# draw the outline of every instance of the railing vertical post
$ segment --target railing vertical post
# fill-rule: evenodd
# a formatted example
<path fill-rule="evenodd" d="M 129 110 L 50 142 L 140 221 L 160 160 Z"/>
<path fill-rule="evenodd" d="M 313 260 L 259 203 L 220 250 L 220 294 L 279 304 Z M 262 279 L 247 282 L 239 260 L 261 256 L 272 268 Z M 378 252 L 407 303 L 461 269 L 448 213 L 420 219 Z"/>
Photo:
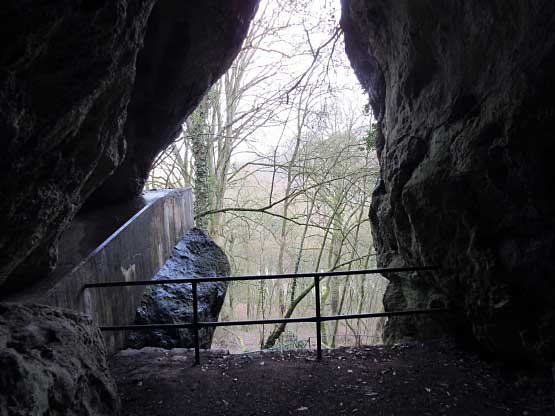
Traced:
<path fill-rule="evenodd" d="M 320 299 L 320 280 L 319 276 L 314 276 L 315 297 L 316 315 L 316 327 L 317 349 L 317 358 L 319 361 L 322 357 L 321 336 L 321 322 Z"/>
<path fill-rule="evenodd" d="M 198 303 L 197 286 L 197 282 L 192 281 L 192 285 L 193 315 L 193 338 L 195 353 L 195 365 L 200 365 L 200 355 L 199 338 L 198 315 Z"/>

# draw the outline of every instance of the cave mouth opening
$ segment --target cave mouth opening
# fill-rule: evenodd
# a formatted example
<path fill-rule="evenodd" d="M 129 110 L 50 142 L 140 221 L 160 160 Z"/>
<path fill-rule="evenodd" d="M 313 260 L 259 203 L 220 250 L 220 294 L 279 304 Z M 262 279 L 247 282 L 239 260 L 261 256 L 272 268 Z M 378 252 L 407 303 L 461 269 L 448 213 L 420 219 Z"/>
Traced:
<path fill-rule="evenodd" d="M 367 97 L 356 78 L 346 55 L 339 20 L 341 6 L 339 0 L 308 0 L 300 2 L 275 2 L 262 0 L 240 51 L 228 70 L 211 88 L 181 126 L 178 137 L 156 157 L 146 183 L 146 190 L 193 186 L 196 226 L 210 235 L 230 257 L 232 275 L 274 274 L 347 269 L 368 269 L 376 265 L 368 218 L 370 191 L 379 172 L 375 151 L 375 125 Z M 268 282 L 234 282 L 229 286 L 220 314 L 221 320 L 262 319 L 274 316 L 311 314 L 314 309 L 313 296 L 306 296 L 306 280 L 282 280 Z M 272 326 L 217 328 L 213 346 L 237 352 L 275 346 L 308 346 L 314 339 L 313 324 L 292 324 L 276 333 Z M 335 314 L 383 311 L 382 298 L 388 281 L 376 276 L 343 278 L 323 285 L 323 307 Z M 381 343 L 384 319 L 326 324 L 324 343 L 329 346 L 372 344 Z"/>
<path fill-rule="evenodd" d="M 474 341 L 499 361 L 540 366 L 551 375 L 555 340 L 553 237 L 553 130 L 555 83 L 555 3 L 550 0 L 531 2 L 453 2 L 445 8 L 434 2 L 343 0 L 343 24 L 349 56 L 370 95 L 379 123 L 378 130 L 350 90 L 350 68 L 341 64 L 342 38 L 337 26 L 338 6 L 323 0 L 279 0 L 260 6 L 283 25 L 262 25 L 244 49 L 255 67 L 233 65 L 259 0 L 184 2 L 180 0 L 122 0 L 66 4 L 7 2 L 1 15 L 6 46 L 0 49 L 0 136 L 5 141 L 0 159 L 1 228 L 0 283 L 0 306 L 0 356 L 9 364 L 0 378 L 0 407 L 23 405 L 22 414 L 74 408 L 77 415 L 90 403 L 93 414 L 116 414 L 120 402 L 104 357 L 129 340 L 103 337 L 96 324 L 118 324 L 114 318 L 133 319 L 146 293 L 139 291 L 112 292 L 104 298 L 82 290 L 91 282 L 128 282 L 151 278 L 171 255 L 177 240 L 189 230 L 182 218 L 191 219 L 190 205 L 173 203 L 192 188 L 172 189 L 156 202 L 125 212 L 93 246 L 76 255 L 77 267 L 62 264 L 56 248 L 73 225 L 80 236 L 88 235 L 76 216 L 82 208 L 104 208 L 107 216 L 117 214 L 113 204 L 140 196 L 146 181 L 149 188 L 178 187 L 180 175 L 195 187 L 198 222 L 229 252 L 235 274 L 360 267 L 375 262 L 374 243 L 382 266 L 426 260 L 444 266 L 440 273 L 392 278 L 383 301 L 388 309 L 448 304 L 465 323 L 463 339 Z M 474 374 L 460 349 L 448 363 L 424 361 L 431 376 L 418 379 L 411 349 L 428 354 L 432 342 L 372 349 L 367 350 L 408 352 L 407 377 L 427 404 L 437 396 L 442 413 L 446 399 L 436 369 L 456 370 L 450 390 L 458 393 L 475 384 L 480 391 L 470 403 L 489 407 L 475 412 L 481 414 L 508 409 L 507 397 L 516 399 L 514 411 L 552 413 L 552 381 L 542 384 L 550 390 L 539 398 L 522 395 L 522 384 L 538 385 L 532 377 L 489 377 L 493 365 L 474 367 L 491 382 L 491 388 L 463 377 Z M 280 316 L 308 288 L 299 282 L 229 287 L 221 315 Z M 381 293 L 365 281 L 349 279 L 323 287 L 324 308 L 343 311 L 381 303 Z M 324 327 L 326 347 L 341 346 L 343 336 L 365 345 L 358 325 Z M 272 330 L 262 327 L 250 334 L 226 333 L 242 351 L 264 347 Z M 397 399 L 407 380 L 394 374 L 390 399 L 370 387 L 367 401 L 406 405 Z M 432 328 L 426 321 L 419 329 L 391 320 L 386 325 L 397 342 Z M 276 347 L 304 346 L 309 335 L 287 327 Z M 377 172 L 374 145 L 378 142 L 381 177 L 372 200 L 372 234 L 368 222 L 369 188 Z M 290 405 L 293 394 L 306 394 L 290 378 L 284 382 L 295 389 L 282 395 L 264 389 L 260 402 L 277 395 Z M 332 411 L 341 392 L 335 391 L 323 401 L 320 390 L 314 399 Z M 365 364 L 378 363 L 370 380 L 384 380 L 383 365 L 364 352 Z M 491 407 L 491 391 L 510 384 L 517 388 L 503 391 L 498 406 Z M 366 388 L 344 379 L 356 403 Z M 123 377 L 138 396 L 144 392 L 125 367 Z M 58 280 L 48 280 L 57 257 L 58 271 L 69 270 Z M 203 404 L 212 388 L 195 385 Z M 339 384 L 338 375 L 340 356 L 329 379 Z M 216 369 L 209 381 L 220 383 L 221 368 Z M 305 401 L 288 411 L 309 411 Z M 223 79 L 205 96 L 206 88 L 222 75 Z M 30 288 L 30 298 L 10 298 Z M 189 387 L 180 371 L 175 384 Z M 300 302 L 295 314 L 311 306 Z M 278 16 L 288 8 L 296 14 Z M 274 42 L 261 44 L 264 34 Z M 291 28 L 295 35 L 280 36 Z M 182 393 L 174 395 L 184 405 Z"/>

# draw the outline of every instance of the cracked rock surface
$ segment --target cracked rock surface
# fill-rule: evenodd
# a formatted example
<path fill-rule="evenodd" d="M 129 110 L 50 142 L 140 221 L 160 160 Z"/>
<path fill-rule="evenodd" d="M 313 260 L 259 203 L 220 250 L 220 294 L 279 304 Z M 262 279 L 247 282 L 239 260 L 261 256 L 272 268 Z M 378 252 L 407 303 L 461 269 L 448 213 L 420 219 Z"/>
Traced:
<path fill-rule="evenodd" d="M 41 305 L 5 303 L 0 303 L 0 416 L 50 415 L 55 416 L 112 416 L 118 414 L 120 404 L 116 386 L 109 372 L 106 362 L 104 342 L 99 329 L 90 320 L 72 312 Z"/>
<path fill-rule="evenodd" d="M 549 0 L 529 1 L 450 2 L 399 0 L 343 0 L 342 26 L 344 30 L 347 53 L 362 84 L 367 89 L 378 124 L 376 143 L 381 173 L 374 191 L 370 215 L 379 265 L 383 267 L 437 265 L 440 269 L 433 272 L 391 275 L 384 301 L 386 310 L 450 306 L 455 313 L 448 323 L 458 333 L 477 341 L 482 348 L 508 360 L 551 362 L 555 357 L 555 200 L 552 196 L 555 179 L 555 141 L 552 134 L 555 121 L 555 3 Z M 417 337 L 424 338 L 437 331 L 437 322 L 419 318 L 390 318 L 384 335 L 390 342 Z"/>
<path fill-rule="evenodd" d="M 176 245 L 170 257 L 161 269 L 152 280 L 159 280 L 201 277 L 221 277 L 230 275 L 230 266 L 227 257 L 220 247 L 211 240 L 206 233 L 197 228 L 192 228 Z M 192 289 L 190 284 L 167 284 L 147 287 L 136 315 L 135 324 L 183 323 L 193 321 Z M 177 329 L 169 330 L 155 329 L 155 330 L 131 332 L 128 339 L 131 348 L 154 347 L 171 348 L 180 347 L 193 347 L 193 333 L 188 329 Z M 199 322 L 218 321 L 218 317 L 225 298 L 227 282 L 211 282 L 197 284 Z M 215 328 L 200 328 L 199 333 L 199 341 L 201 348 L 210 348 Z"/>
<path fill-rule="evenodd" d="M 199 2 L 176 0 L 120 0 L 35 2 L 16 0 L 6 0 L 0 12 L 0 135 L 2 142 L 0 157 L 0 290 L 15 292 L 46 276 L 56 264 L 58 237 L 85 202 L 90 207 L 126 200 L 140 194 L 154 156 L 174 139 L 182 123 L 208 89 L 229 66 L 239 50 L 257 6 L 257 0 L 207 0 Z"/>

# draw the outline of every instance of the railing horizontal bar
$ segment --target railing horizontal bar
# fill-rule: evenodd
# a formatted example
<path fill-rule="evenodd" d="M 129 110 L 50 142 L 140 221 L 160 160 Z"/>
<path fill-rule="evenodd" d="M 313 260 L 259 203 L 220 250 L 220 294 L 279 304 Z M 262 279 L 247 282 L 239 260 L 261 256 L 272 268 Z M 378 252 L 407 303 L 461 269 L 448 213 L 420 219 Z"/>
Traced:
<path fill-rule="evenodd" d="M 325 272 L 294 273 L 288 274 L 260 275 L 236 276 L 214 277 L 202 277 L 194 278 L 172 279 L 148 280 L 127 281 L 94 283 L 85 284 L 83 288 L 121 287 L 124 286 L 145 286 L 169 284 L 183 284 L 195 282 L 200 283 L 215 282 L 219 282 L 263 280 L 270 280 L 290 278 L 327 277 L 334 276 L 359 275 L 372 274 L 379 274 L 420 271 L 429 271 L 439 269 L 435 266 L 423 266 L 419 267 L 380 268 L 377 269 L 357 270 L 352 270 Z"/>
<path fill-rule="evenodd" d="M 374 313 L 356 314 L 335 315 L 321 316 L 321 321 L 329 321 L 344 320 L 355 319 L 374 318 L 395 316 L 414 315 L 425 314 L 442 313 L 450 311 L 446 308 L 436 308 L 432 309 L 412 310 Z"/>
<path fill-rule="evenodd" d="M 447 312 L 447 308 L 437 308 L 435 309 L 427 309 L 385 312 L 358 314 L 323 316 L 319 317 L 321 321 L 328 321 L 352 319 L 374 318 L 432 313 Z M 317 322 L 317 317 L 300 317 L 296 318 L 285 318 L 258 320 L 223 321 L 215 322 L 198 322 L 198 327 L 214 327 L 254 325 L 265 324 L 294 323 L 313 322 Z M 193 328 L 194 323 L 179 323 L 175 324 L 156 324 L 134 325 L 104 326 L 99 326 L 102 331 L 136 330 L 165 329 L 178 329 Z"/>
<path fill-rule="evenodd" d="M 213 322 L 198 322 L 198 327 L 236 326 L 266 324 L 273 324 L 297 322 L 297 323 L 304 322 L 315 322 L 315 318 L 309 317 L 300 317 L 298 318 L 284 318 L 278 319 L 256 320 L 225 321 Z M 128 330 L 138 330 L 161 329 L 177 329 L 190 328 L 194 327 L 192 323 L 179 323 L 175 324 L 156 324 L 134 325 L 110 326 L 101 326 L 100 329 L 105 331 Z"/>

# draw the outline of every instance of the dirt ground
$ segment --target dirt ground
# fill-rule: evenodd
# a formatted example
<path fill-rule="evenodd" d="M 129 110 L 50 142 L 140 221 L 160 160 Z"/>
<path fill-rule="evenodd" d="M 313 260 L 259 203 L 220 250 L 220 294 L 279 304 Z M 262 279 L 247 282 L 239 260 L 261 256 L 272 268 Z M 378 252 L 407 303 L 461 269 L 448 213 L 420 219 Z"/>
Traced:
<path fill-rule="evenodd" d="M 230 355 L 221 351 L 201 351 L 201 366 L 193 366 L 193 352 L 182 349 L 166 350 L 149 348 L 123 351 L 111 359 L 110 365 L 120 391 L 124 416 L 251 415 L 524 415 L 555 415 L 553 404 L 553 379 L 550 370 L 531 373 L 500 368 L 496 364 L 483 362 L 476 356 L 459 350 L 448 341 L 437 341 L 432 343 L 360 348 L 343 348 L 324 352 L 322 361 L 315 360 L 315 353 L 310 351 L 297 351 Z"/>

